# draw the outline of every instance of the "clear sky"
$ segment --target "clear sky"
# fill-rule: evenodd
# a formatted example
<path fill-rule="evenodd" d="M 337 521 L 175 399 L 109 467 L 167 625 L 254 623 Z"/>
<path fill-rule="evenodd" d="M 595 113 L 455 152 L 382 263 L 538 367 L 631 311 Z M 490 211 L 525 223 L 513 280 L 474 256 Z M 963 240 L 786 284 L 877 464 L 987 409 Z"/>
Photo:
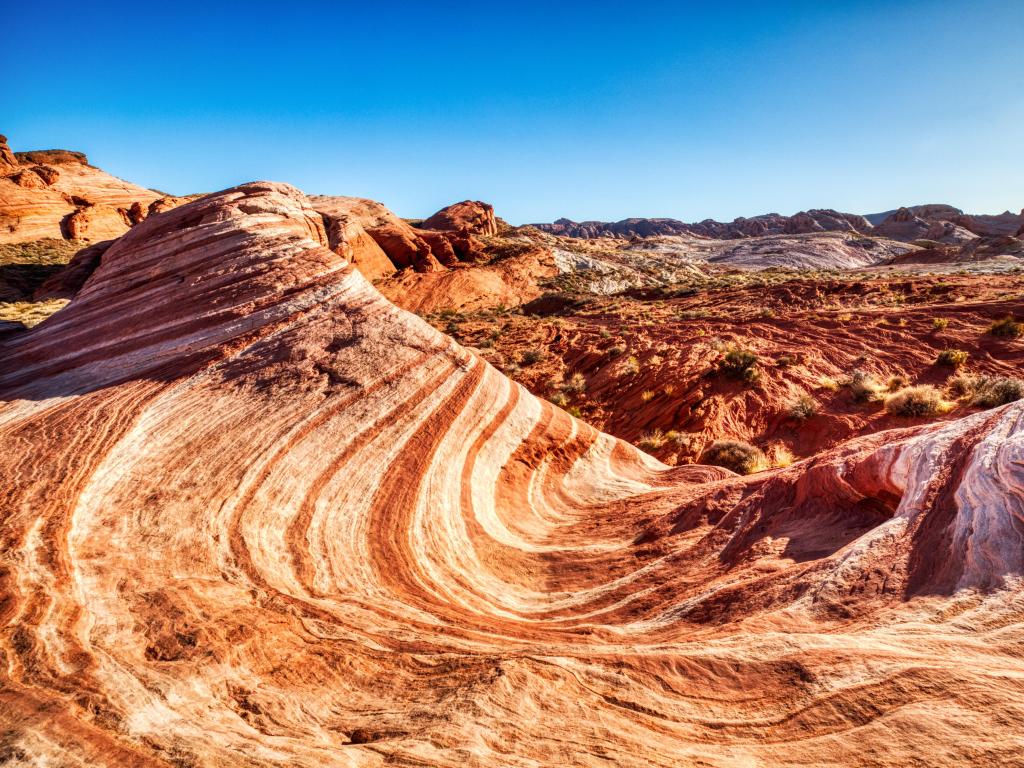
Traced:
<path fill-rule="evenodd" d="M 84 150 L 93 163 L 119 176 L 176 194 L 214 190 L 257 178 L 288 181 L 308 192 L 358 195 L 380 200 L 405 217 L 423 216 L 456 199 L 484 199 L 512 223 L 656 215 L 695 220 L 824 207 L 866 213 L 922 202 L 947 202 L 976 213 L 1024 208 L 1024 2 L 1017 0 L 882 2 L 532 2 L 500 3 L 285 2 L 65 3 L 16 1 L 4 5 L 4 43 L 0 48 L 0 128 L 16 150 L 57 147 Z"/>

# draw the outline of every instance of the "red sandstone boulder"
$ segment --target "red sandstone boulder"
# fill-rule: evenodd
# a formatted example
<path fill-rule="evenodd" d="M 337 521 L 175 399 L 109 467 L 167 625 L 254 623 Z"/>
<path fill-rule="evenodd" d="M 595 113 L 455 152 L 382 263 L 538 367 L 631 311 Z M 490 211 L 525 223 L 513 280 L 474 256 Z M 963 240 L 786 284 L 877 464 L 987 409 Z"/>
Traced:
<path fill-rule="evenodd" d="M 19 162 L 8 145 L 6 136 L 0 135 L 0 173 L 18 168 Z"/>
<path fill-rule="evenodd" d="M 471 234 L 482 235 L 497 235 L 497 224 L 495 219 L 493 206 L 483 202 L 466 200 L 449 206 L 442 209 L 427 219 L 419 227 L 423 229 L 436 230 L 465 231 Z"/>

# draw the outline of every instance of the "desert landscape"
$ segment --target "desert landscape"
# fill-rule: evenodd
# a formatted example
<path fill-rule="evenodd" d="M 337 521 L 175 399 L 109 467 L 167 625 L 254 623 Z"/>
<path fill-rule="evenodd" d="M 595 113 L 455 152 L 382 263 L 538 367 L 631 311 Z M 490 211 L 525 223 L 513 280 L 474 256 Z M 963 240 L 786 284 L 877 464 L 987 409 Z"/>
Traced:
<path fill-rule="evenodd" d="M 168 195 L 108 175 L 78 151 L 15 151 L 0 141 L 0 492 L 2 496 L 0 759 L 5 765 L 113 766 L 628 765 L 1022 765 L 1024 739 L 1024 212 L 982 216 L 945 205 L 910 206 L 868 217 L 827 210 L 694 224 L 658 219 L 510 226 L 486 202 L 460 201 L 425 219 L 404 219 L 368 198 L 309 195 L 291 185 L 260 180 L 209 194 Z"/>
<path fill-rule="evenodd" d="M 1016 0 L 848 2 L 414 3 L 281 2 L 140 4 L 5 3 L 0 134 L 0 768 L 1024 768 L 1024 4 Z"/>

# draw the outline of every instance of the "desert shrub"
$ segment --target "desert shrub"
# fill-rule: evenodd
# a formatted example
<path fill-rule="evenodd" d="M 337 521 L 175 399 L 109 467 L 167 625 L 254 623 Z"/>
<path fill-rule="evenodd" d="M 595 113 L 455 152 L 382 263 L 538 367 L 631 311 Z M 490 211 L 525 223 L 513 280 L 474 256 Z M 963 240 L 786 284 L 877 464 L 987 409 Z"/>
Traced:
<path fill-rule="evenodd" d="M 940 351 L 936 359 L 936 364 L 951 367 L 958 368 L 965 364 L 969 356 L 968 352 L 964 350 L 954 349 L 947 349 Z"/>
<path fill-rule="evenodd" d="M 578 406 L 570 406 L 565 409 L 567 413 L 576 418 L 582 418 L 582 413 Z"/>
<path fill-rule="evenodd" d="M 719 370 L 727 376 L 748 383 L 754 383 L 760 380 L 760 371 L 758 367 L 759 359 L 757 355 L 751 351 L 734 345 L 728 349 L 718 364 Z"/>
<path fill-rule="evenodd" d="M 609 357 L 617 357 L 622 355 L 626 350 L 624 346 L 620 345 L 615 345 L 607 349 L 607 353 Z"/>
<path fill-rule="evenodd" d="M 840 385 L 838 381 L 832 377 L 826 376 L 822 376 L 819 380 L 819 387 L 824 390 L 834 392 L 836 392 L 840 389 Z"/>
<path fill-rule="evenodd" d="M 949 396 L 961 399 L 969 398 L 972 405 L 984 408 L 996 407 L 1019 400 L 1024 399 L 1024 378 L 976 375 L 956 375 L 947 381 L 946 389 Z"/>
<path fill-rule="evenodd" d="M 917 385 L 919 386 L 908 387 L 888 397 L 885 402 L 885 410 L 892 415 L 907 417 L 915 417 L 934 416 L 943 412 L 945 408 L 945 402 L 940 391 L 931 385 Z"/>
<path fill-rule="evenodd" d="M 690 453 L 696 453 L 700 445 L 701 437 L 699 433 L 688 433 L 671 430 L 666 433 L 666 438 L 679 448 Z"/>
<path fill-rule="evenodd" d="M 643 433 L 639 439 L 638 446 L 646 450 L 655 450 L 660 448 L 668 442 L 668 437 L 663 433 L 661 429 L 655 429 L 651 431 Z"/>
<path fill-rule="evenodd" d="M 800 396 L 790 403 L 787 410 L 790 417 L 800 421 L 806 420 L 812 417 L 817 413 L 818 407 L 817 401 L 809 395 L 804 394 Z"/>
<path fill-rule="evenodd" d="M 563 392 L 556 392 L 548 398 L 551 403 L 560 407 L 566 407 L 569 403 L 569 398 Z"/>
<path fill-rule="evenodd" d="M 895 392 L 906 387 L 909 383 L 908 377 L 901 375 L 894 375 L 889 378 L 887 382 L 886 388 L 888 392 Z"/>
<path fill-rule="evenodd" d="M 780 355 L 776 360 L 776 365 L 779 367 L 790 367 L 796 363 L 796 358 L 791 355 Z"/>
<path fill-rule="evenodd" d="M 643 402 L 648 402 L 652 400 L 656 395 L 655 391 L 651 390 L 646 390 L 641 393 L 641 398 Z"/>
<path fill-rule="evenodd" d="M 521 353 L 519 362 L 521 366 L 527 366 L 532 365 L 543 360 L 545 356 L 543 351 L 539 349 L 530 349 Z"/>
<path fill-rule="evenodd" d="M 749 474 L 768 468 L 768 461 L 763 451 L 747 442 L 735 440 L 716 440 L 703 452 L 700 458 L 700 463 L 721 466 L 743 475 Z"/>
<path fill-rule="evenodd" d="M 586 378 L 580 373 L 576 371 L 562 387 L 562 391 L 567 393 L 578 394 L 584 392 L 586 388 Z"/>
<path fill-rule="evenodd" d="M 855 400 L 859 402 L 874 402 L 880 400 L 883 392 L 886 388 L 877 379 L 874 375 L 861 369 L 854 369 L 849 378 L 848 385 Z"/>
<path fill-rule="evenodd" d="M 949 319 L 937 317 L 932 319 L 932 328 L 936 331 L 940 331 L 944 330 L 948 327 Z"/>
<path fill-rule="evenodd" d="M 638 358 L 634 356 L 631 356 L 622 363 L 620 370 L 623 375 L 634 375 L 638 374 L 640 370 L 640 366 Z"/>
<path fill-rule="evenodd" d="M 1019 400 L 1024 399 L 1024 379 L 1009 377 L 989 377 L 983 386 L 979 388 L 972 400 L 973 405 L 986 408 L 995 407 Z"/>
<path fill-rule="evenodd" d="M 1024 325 L 1016 321 L 1013 315 L 1009 315 L 996 321 L 990 326 L 988 332 L 994 336 L 1004 338 L 1018 338 L 1024 331 Z"/>

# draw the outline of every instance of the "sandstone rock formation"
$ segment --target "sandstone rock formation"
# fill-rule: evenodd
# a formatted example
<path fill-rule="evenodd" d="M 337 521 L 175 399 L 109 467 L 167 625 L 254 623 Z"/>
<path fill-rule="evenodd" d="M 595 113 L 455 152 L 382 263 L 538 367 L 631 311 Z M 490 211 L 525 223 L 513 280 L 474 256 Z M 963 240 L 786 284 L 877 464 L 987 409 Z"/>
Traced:
<path fill-rule="evenodd" d="M 474 235 L 493 236 L 498 232 L 493 206 L 483 202 L 466 200 L 443 208 L 424 221 L 419 226 L 424 229 L 463 232 Z"/>
<path fill-rule="evenodd" d="M 1024 575 L 1024 405 L 1019 403 L 957 421 L 873 435 L 787 469 L 744 478 L 710 467 L 669 468 L 527 393 L 466 349 L 389 303 L 347 262 L 307 198 L 285 184 L 255 183 L 204 198 L 139 224 L 112 245 L 71 305 L 32 330 L 0 336 L 0 490 L 2 494 L 0 722 L 5 756 L 21 764 L 100 766 L 576 765 L 1009 763 L 1019 758 L 1024 719 L 1020 578 Z"/>
<path fill-rule="evenodd" d="M 62 150 L 52 150 L 12 153 L 4 140 L 0 136 L 0 243 L 16 243 L 48 238 L 62 238 L 100 241 L 121 235 L 141 217 L 130 212 L 140 210 L 162 196 L 157 193 L 116 178 L 88 164 L 84 154 Z"/>

